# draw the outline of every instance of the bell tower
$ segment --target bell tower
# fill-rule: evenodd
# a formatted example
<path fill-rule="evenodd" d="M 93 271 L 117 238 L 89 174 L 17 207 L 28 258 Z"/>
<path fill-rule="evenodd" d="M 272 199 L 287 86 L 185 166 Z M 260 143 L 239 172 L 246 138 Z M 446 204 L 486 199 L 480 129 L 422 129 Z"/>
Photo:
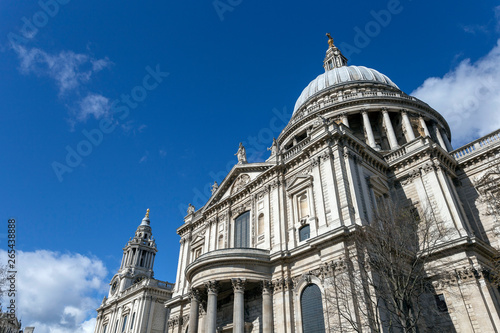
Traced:
<path fill-rule="evenodd" d="M 154 274 L 153 269 L 154 260 L 157 250 L 156 243 L 152 236 L 152 229 L 150 225 L 149 212 L 147 208 L 147 212 L 141 223 L 138 227 L 133 238 L 130 239 L 123 250 L 123 255 L 120 270 L 119 272 L 124 271 L 129 271 L 134 276 L 140 276 L 150 278 L 152 278 Z"/>
<path fill-rule="evenodd" d="M 149 212 L 148 208 L 145 216 L 135 232 L 134 237 L 130 238 L 123 250 L 123 254 L 120 268 L 117 273 L 113 278 L 111 283 L 110 296 L 114 295 L 116 290 L 122 291 L 134 284 L 146 278 L 153 278 L 154 274 L 153 268 L 154 260 L 157 251 L 156 243 L 152 235 L 152 229 L 150 225 Z"/>

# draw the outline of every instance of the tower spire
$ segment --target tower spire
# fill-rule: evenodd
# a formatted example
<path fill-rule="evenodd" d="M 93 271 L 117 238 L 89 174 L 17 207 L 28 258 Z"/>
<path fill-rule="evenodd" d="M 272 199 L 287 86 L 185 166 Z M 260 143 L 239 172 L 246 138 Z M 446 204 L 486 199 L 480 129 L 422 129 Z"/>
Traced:
<path fill-rule="evenodd" d="M 145 215 L 138 227 L 133 238 L 131 238 L 123 250 L 124 250 L 121 268 L 124 271 L 128 270 L 135 276 L 153 277 L 153 270 L 154 258 L 157 250 L 155 241 L 152 236 L 152 230 L 150 225 L 149 210 L 148 208 Z"/>
<path fill-rule="evenodd" d="M 326 71 L 333 70 L 331 69 L 347 66 L 347 59 L 341 52 L 334 44 L 333 38 L 331 37 L 330 33 L 325 33 L 328 38 L 328 43 L 329 47 L 328 47 L 324 61 L 324 67 Z"/>

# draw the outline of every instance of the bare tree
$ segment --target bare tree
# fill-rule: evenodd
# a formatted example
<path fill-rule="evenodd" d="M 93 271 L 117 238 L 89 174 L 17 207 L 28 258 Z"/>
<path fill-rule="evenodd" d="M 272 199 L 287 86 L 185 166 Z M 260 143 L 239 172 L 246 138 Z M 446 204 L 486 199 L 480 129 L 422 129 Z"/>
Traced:
<path fill-rule="evenodd" d="M 476 188 L 480 195 L 479 201 L 485 204 L 488 208 L 484 212 L 485 215 L 493 215 L 500 219 L 500 165 L 495 165 L 486 172 L 480 179 L 476 181 Z"/>
<path fill-rule="evenodd" d="M 484 215 L 493 216 L 498 221 L 500 221 L 500 165 L 497 164 L 489 169 L 480 179 L 476 181 L 475 186 L 480 196 L 479 198 L 479 202 L 484 204 L 486 208 L 483 212 Z M 497 254 L 490 264 L 491 268 L 490 273 L 490 282 L 498 288 L 500 285 L 500 252 L 497 250 Z"/>
<path fill-rule="evenodd" d="M 398 331 L 415 333 L 424 325 L 422 315 L 428 303 L 429 295 L 432 291 L 431 279 L 426 272 L 426 268 L 443 241 L 450 239 L 451 231 L 447 229 L 429 213 L 422 211 L 418 213 L 416 209 L 386 200 L 380 203 L 369 225 L 356 228 L 351 234 L 351 238 L 346 247 L 345 262 L 335 265 L 329 281 L 329 293 L 327 297 L 329 306 L 337 316 L 335 329 L 344 332 L 381 332 L 386 328 L 389 332 Z"/>

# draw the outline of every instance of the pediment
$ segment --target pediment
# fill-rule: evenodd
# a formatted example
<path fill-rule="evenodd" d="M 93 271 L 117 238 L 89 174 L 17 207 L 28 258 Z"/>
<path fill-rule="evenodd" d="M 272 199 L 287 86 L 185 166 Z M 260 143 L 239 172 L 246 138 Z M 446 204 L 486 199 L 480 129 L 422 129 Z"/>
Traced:
<path fill-rule="evenodd" d="M 213 194 L 205 206 L 205 209 L 226 198 L 238 193 L 265 171 L 274 166 L 276 164 L 268 163 L 249 163 L 245 164 L 238 164 L 234 166 L 218 187 L 217 191 Z"/>
<path fill-rule="evenodd" d="M 378 176 L 371 176 L 369 179 L 370 184 L 376 194 L 381 196 L 385 194 L 389 193 L 389 188 L 385 182 Z"/>
<path fill-rule="evenodd" d="M 192 243 L 193 245 L 204 242 L 205 240 L 205 236 L 200 233 L 193 239 Z"/>
<path fill-rule="evenodd" d="M 299 190 L 312 184 L 313 177 L 310 175 L 306 175 L 301 174 L 294 176 L 287 184 L 286 190 L 289 192 L 295 192 Z"/>

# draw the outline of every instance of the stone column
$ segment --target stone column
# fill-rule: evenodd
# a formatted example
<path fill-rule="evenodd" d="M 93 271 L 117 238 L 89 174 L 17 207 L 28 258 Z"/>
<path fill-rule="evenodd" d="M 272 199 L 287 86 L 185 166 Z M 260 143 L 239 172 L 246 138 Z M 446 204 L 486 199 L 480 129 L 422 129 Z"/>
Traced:
<path fill-rule="evenodd" d="M 342 114 L 341 118 L 342 120 L 342 122 L 345 126 L 350 127 L 349 124 L 347 114 Z"/>
<path fill-rule="evenodd" d="M 408 141 L 411 141 L 415 139 L 415 136 L 413 130 L 408 114 L 406 110 L 402 110 L 402 114 L 401 112 L 404 127 L 406 131 L 408 137 Z"/>
<path fill-rule="evenodd" d="M 262 321 L 263 333 L 273 333 L 273 299 L 272 301 L 273 286 L 271 281 L 263 281 L 262 284 L 263 291 L 262 296 Z"/>
<path fill-rule="evenodd" d="M 233 333 L 244 333 L 244 289 L 245 279 L 241 279 L 232 279 L 232 283 L 234 292 L 233 317 Z"/>
<path fill-rule="evenodd" d="M 382 111 L 383 117 L 384 122 L 386 130 L 386 133 L 388 137 L 391 149 L 395 149 L 399 147 L 392 123 L 389 115 L 387 109 L 384 108 Z"/>
<path fill-rule="evenodd" d="M 197 333 L 198 331 L 199 308 L 200 298 L 200 293 L 197 289 L 192 289 L 189 295 L 190 299 L 190 307 L 189 328 L 189 333 Z"/>
<path fill-rule="evenodd" d="M 445 132 L 441 131 L 442 137 L 446 146 L 446 147 L 449 153 L 450 152 L 454 149 L 453 148 L 448 138 L 448 137 Z"/>
<path fill-rule="evenodd" d="M 216 333 L 217 311 L 217 298 L 219 287 L 219 283 L 214 280 L 205 283 L 207 290 L 208 297 L 207 304 L 207 312 L 206 333 Z"/>
<path fill-rule="evenodd" d="M 430 133 L 427 126 L 425 121 L 422 116 L 419 117 L 421 125 L 424 131 L 425 136 L 429 136 L 430 138 Z"/>
<path fill-rule="evenodd" d="M 376 146 L 372 128 L 370 122 L 368 114 L 366 110 L 363 110 L 362 113 L 364 127 L 366 132 L 369 146 L 373 148 L 376 148 Z"/>
<path fill-rule="evenodd" d="M 436 136 L 438 140 L 439 145 L 445 150 L 448 151 L 447 147 L 445 143 L 441 134 L 440 128 L 439 128 L 438 124 L 434 124 L 434 129 Z"/>

